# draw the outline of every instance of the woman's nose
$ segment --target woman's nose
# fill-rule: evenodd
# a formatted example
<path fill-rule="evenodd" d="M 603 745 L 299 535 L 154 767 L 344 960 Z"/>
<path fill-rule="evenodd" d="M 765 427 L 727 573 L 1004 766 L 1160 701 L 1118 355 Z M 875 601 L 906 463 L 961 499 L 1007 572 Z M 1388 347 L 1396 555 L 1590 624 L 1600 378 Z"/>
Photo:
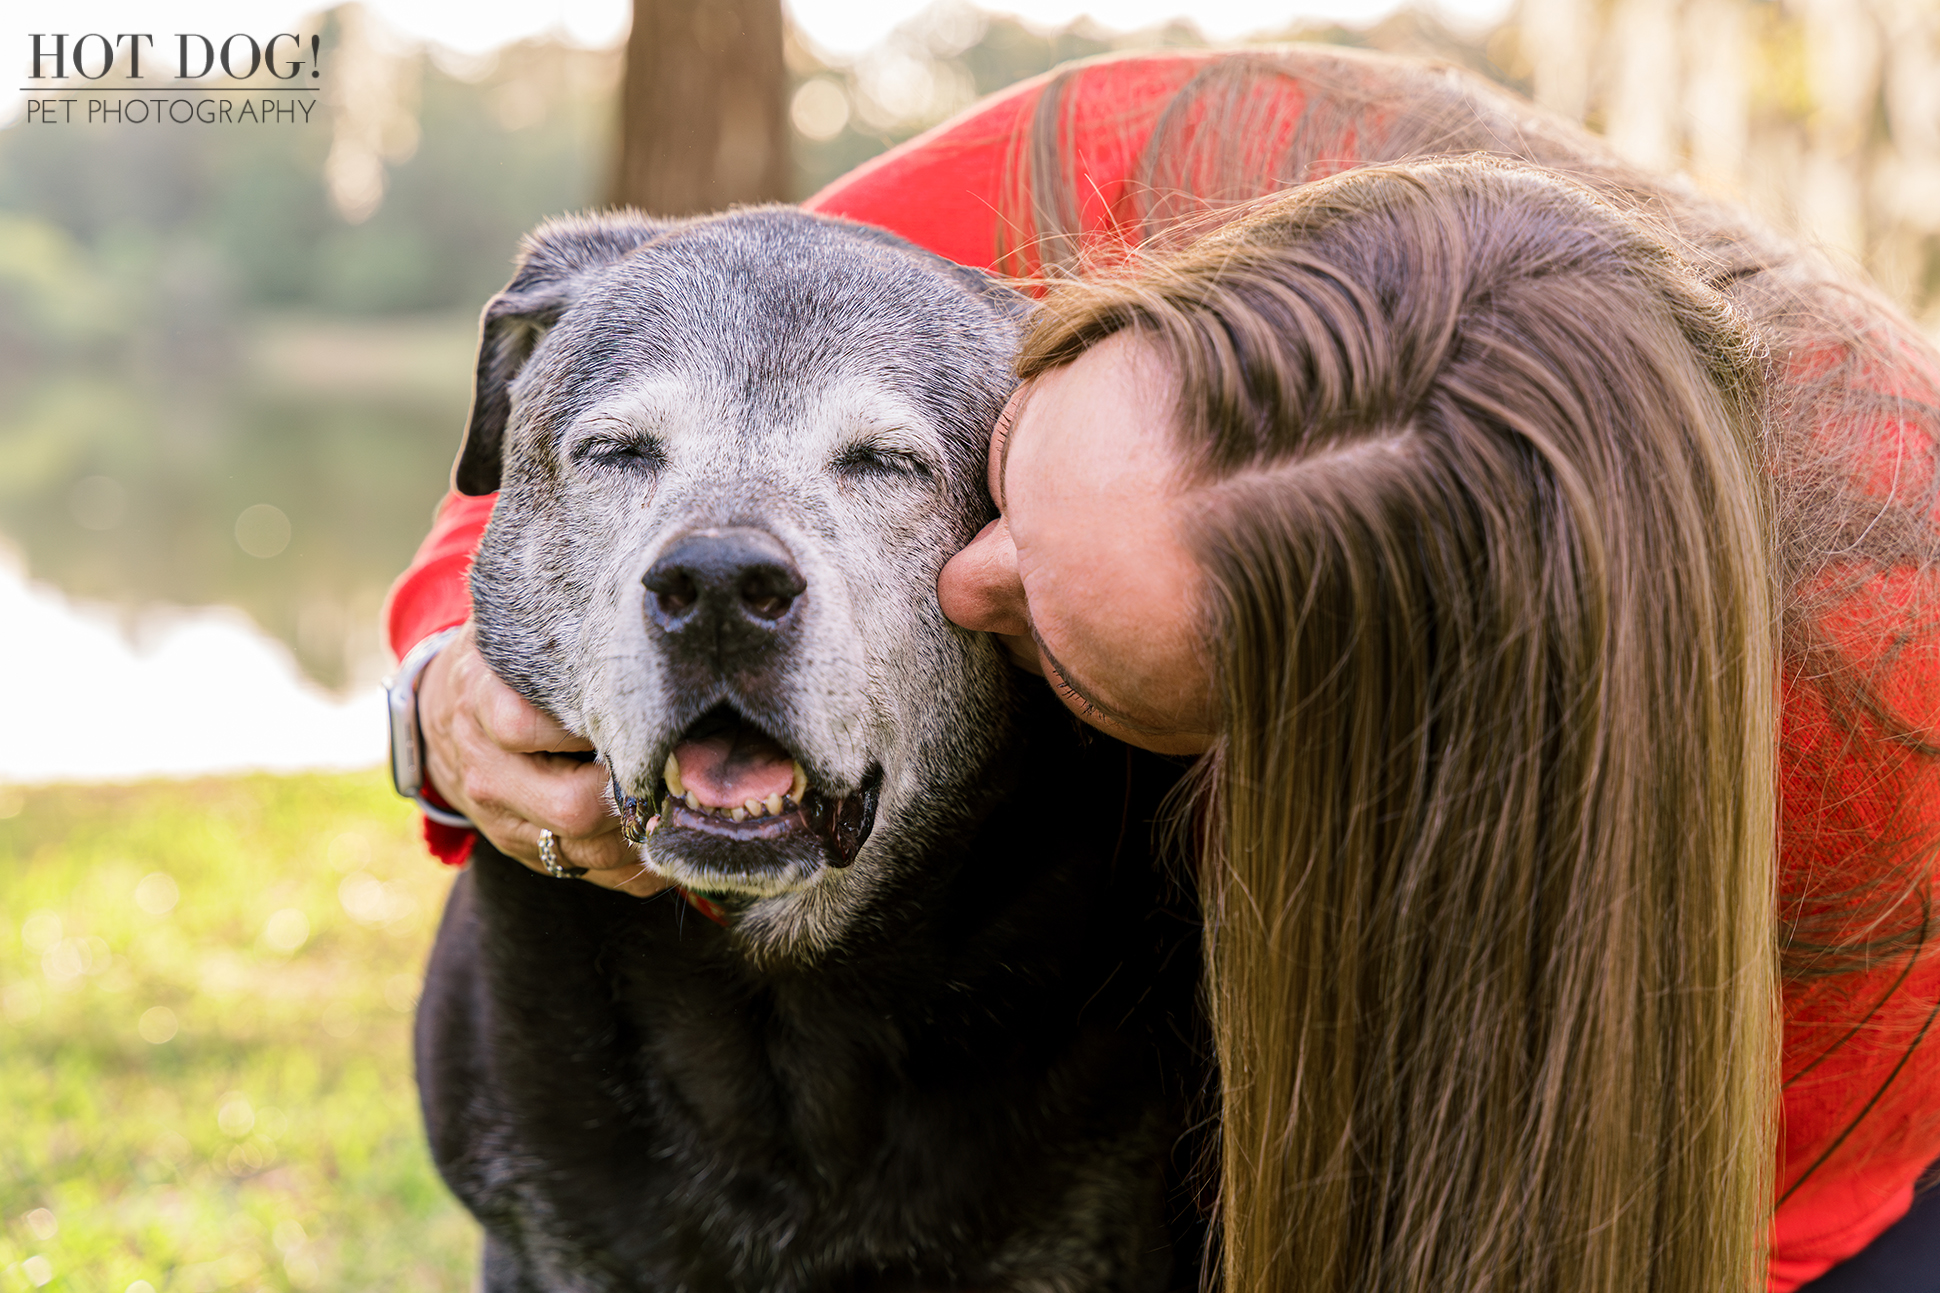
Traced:
<path fill-rule="evenodd" d="M 972 541 L 947 562 L 939 575 L 938 598 L 945 617 L 963 628 L 1014 637 L 1027 637 L 1030 630 L 1028 609 L 1017 566 L 1017 556 L 1005 520 L 1001 516 L 984 527 Z"/>

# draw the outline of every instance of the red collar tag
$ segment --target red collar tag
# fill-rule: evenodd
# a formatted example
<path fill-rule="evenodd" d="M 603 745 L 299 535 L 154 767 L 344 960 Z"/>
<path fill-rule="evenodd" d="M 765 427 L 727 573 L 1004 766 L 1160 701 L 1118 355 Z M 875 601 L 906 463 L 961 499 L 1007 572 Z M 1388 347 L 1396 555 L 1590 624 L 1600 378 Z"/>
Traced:
<path fill-rule="evenodd" d="M 702 896 L 679 886 L 673 886 L 676 892 L 701 914 L 718 925 L 726 927 L 728 923 L 724 912 L 714 903 Z"/>

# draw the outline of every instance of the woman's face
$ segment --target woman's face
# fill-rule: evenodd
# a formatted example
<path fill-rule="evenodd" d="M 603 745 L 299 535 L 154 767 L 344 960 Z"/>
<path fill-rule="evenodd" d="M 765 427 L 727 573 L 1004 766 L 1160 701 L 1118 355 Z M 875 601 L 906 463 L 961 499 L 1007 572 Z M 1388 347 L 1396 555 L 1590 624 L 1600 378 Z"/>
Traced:
<path fill-rule="evenodd" d="M 939 599 L 946 617 L 964 628 L 995 633 L 1018 664 L 1049 679 L 1069 708 L 1091 725 L 1132 744 L 1163 753 L 1192 754 L 1208 748 L 1213 725 L 1209 667 L 1198 640 L 1200 574 L 1177 531 L 1190 488 L 1182 483 L 1170 429 L 1171 385 L 1162 360 L 1148 344 L 1121 334 L 1017 391 L 999 422 L 989 453 L 989 486 L 1001 514 L 945 565 L 939 580 Z"/>

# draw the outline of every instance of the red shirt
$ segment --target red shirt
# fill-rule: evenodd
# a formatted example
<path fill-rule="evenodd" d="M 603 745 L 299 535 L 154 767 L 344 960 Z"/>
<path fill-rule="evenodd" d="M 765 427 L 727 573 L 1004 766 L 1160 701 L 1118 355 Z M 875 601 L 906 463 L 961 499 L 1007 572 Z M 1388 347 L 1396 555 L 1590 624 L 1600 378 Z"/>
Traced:
<path fill-rule="evenodd" d="M 1786 988 L 1783 1118 L 1770 1290 L 1786 1293 L 1855 1253 L 1906 1212 L 1917 1175 L 1940 1154 L 1940 1028 L 1925 1029 L 1940 993 L 1940 957 L 1928 956 L 1908 971 L 1904 956 L 1869 972 Z M 963 264 L 996 267 L 1000 200 L 1015 144 L 1029 125 L 1047 78 L 1038 78 L 984 100 L 958 118 L 865 164 L 809 199 L 803 208 L 878 225 Z M 1829 720 L 1815 692 L 1787 684 L 1782 695 L 1780 865 L 1789 882 L 1809 872 L 1821 892 L 1838 890 L 1861 861 L 1851 841 L 1893 831 L 1912 839 L 1940 824 L 1940 771 L 1934 760 L 1903 752 L 1895 758 Z M 1083 198 L 1079 214 L 1086 233 L 1111 236 L 1134 221 L 1130 176 L 1165 103 L 1216 55 L 1199 52 L 1132 56 L 1091 64 L 1065 89 L 1064 113 Z M 448 496 L 417 558 L 395 586 L 385 614 L 389 640 L 399 655 L 431 631 L 462 622 L 471 610 L 464 572 L 490 513 L 493 497 Z M 1883 690 L 1904 714 L 1940 729 L 1940 652 L 1908 648 L 1887 663 Z M 1848 600 L 1827 622 L 1833 644 L 1867 663 L 1885 660 L 1885 638 L 1877 624 L 1905 591 L 1887 585 Z M 1913 493 L 1915 443 L 1906 427 L 1881 420 L 1878 491 Z M 1940 378 L 1927 355 L 1909 352 L 1904 371 L 1861 375 L 1880 393 L 1911 394 L 1940 405 Z M 1267 130 L 1288 133 L 1319 89 L 1282 77 L 1258 92 L 1279 97 Z M 1378 133 L 1380 108 L 1355 107 L 1334 126 L 1338 158 L 1322 160 L 1322 171 L 1351 164 L 1357 136 Z M 427 823 L 428 842 L 447 861 L 463 862 L 471 835 Z M 1379 92 L 1383 75 L 1397 75 L 1371 63 L 1363 86 Z"/>

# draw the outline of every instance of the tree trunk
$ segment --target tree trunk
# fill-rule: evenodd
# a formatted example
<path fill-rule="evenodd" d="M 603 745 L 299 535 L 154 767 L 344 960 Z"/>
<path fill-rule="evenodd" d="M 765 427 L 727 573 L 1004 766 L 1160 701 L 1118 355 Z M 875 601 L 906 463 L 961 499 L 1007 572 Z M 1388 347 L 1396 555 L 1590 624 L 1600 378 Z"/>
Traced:
<path fill-rule="evenodd" d="M 609 196 L 613 204 L 636 206 L 656 215 L 686 215 L 720 210 L 731 204 L 787 200 L 791 176 L 786 117 L 782 18 L 779 0 L 635 0 L 621 104 L 622 115 L 618 164 Z"/>

